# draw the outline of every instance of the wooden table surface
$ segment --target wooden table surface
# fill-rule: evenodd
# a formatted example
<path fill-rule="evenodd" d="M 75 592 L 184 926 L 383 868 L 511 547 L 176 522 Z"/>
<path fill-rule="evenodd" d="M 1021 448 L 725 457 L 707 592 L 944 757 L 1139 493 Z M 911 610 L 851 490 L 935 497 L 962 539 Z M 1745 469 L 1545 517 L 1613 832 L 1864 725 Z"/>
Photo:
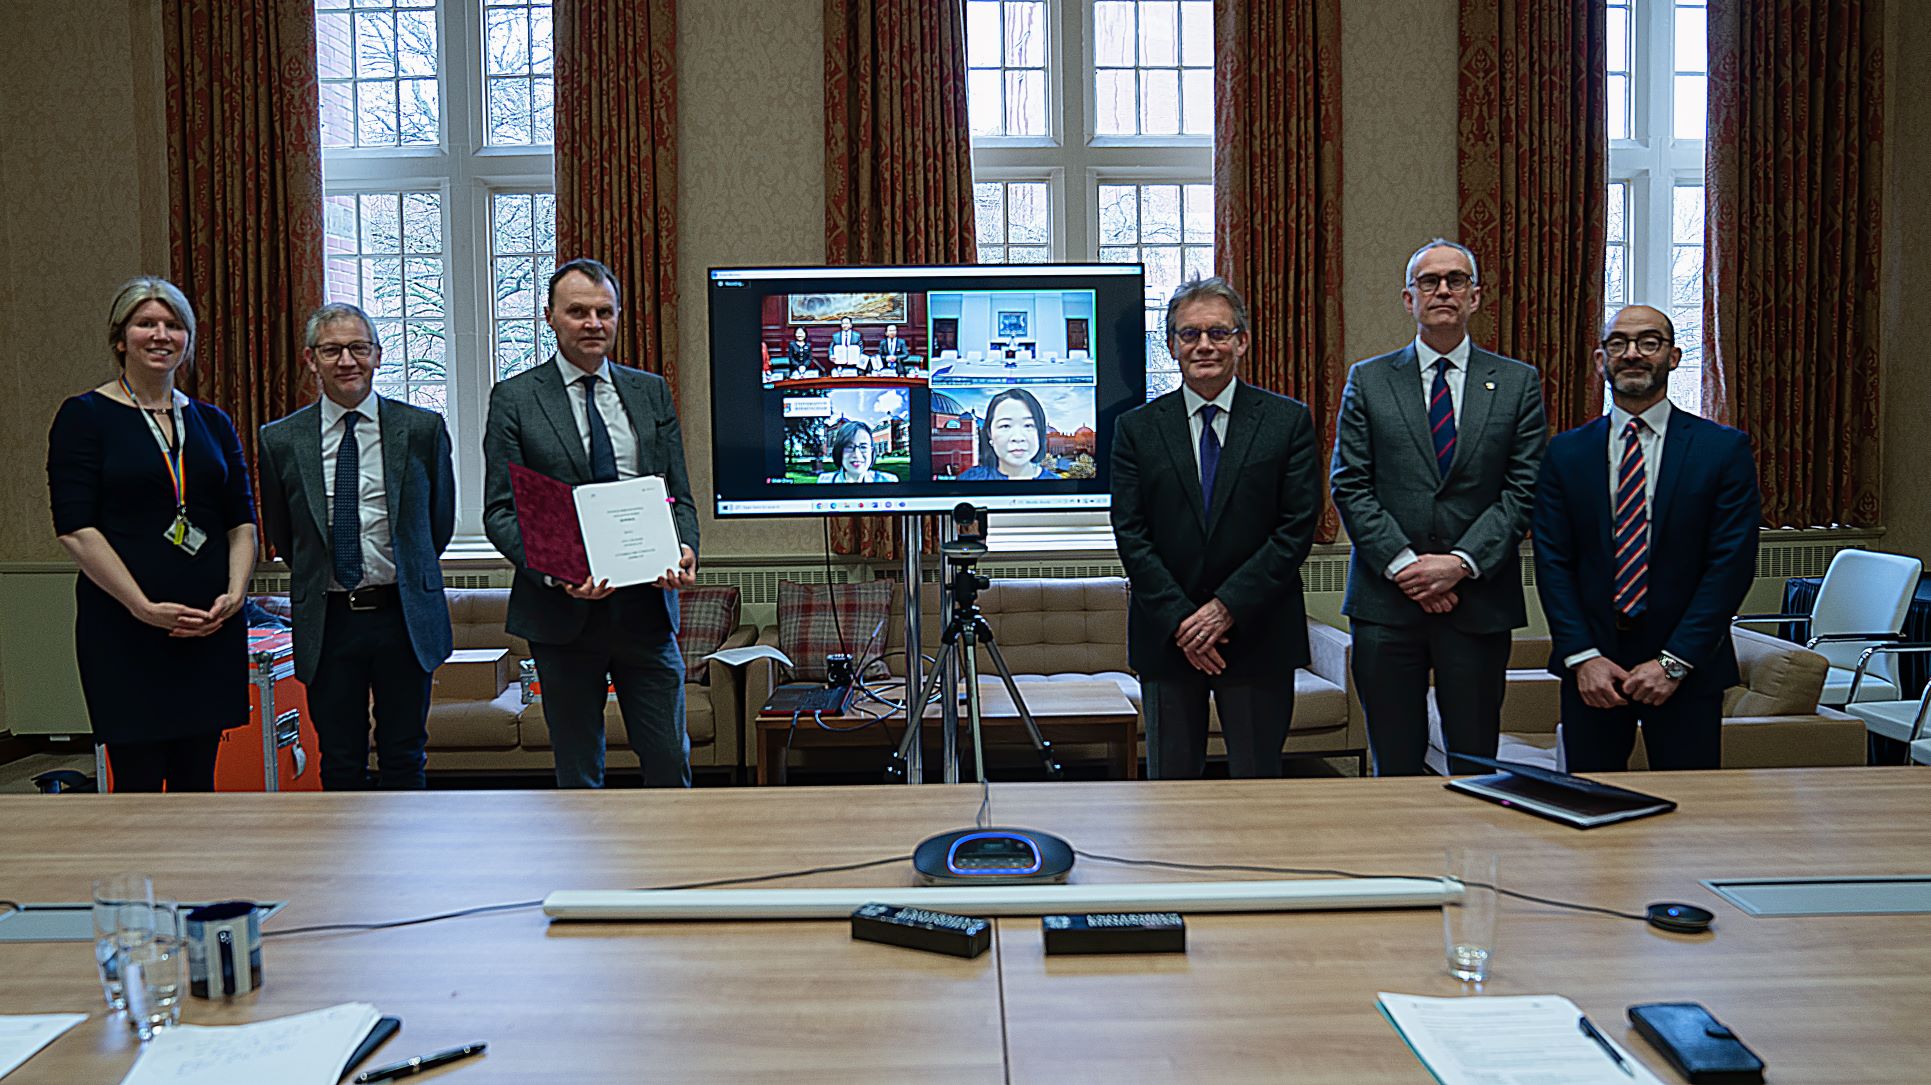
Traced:
<path fill-rule="evenodd" d="M 187 999 L 185 1021 L 226 1024 L 365 999 L 405 1021 L 378 1061 L 486 1039 L 490 1054 L 416 1080 L 531 1082 L 1186 1081 L 1427 1082 L 1430 1078 L 1374 1009 L 1374 993 L 1464 994 L 1444 972 L 1438 910 L 1190 916 L 1187 955 L 1044 959 L 1036 919 L 998 920 L 994 951 L 970 961 L 851 941 L 843 921 L 552 925 L 531 909 L 379 932 L 270 939 L 264 950 L 265 990 L 233 1005 Z M 995 785 L 993 821 L 1057 831 L 1089 854 L 1434 874 L 1444 844 L 1468 842 L 1498 850 L 1504 886 L 1634 912 L 1653 900 L 1685 900 L 1718 913 L 1714 936 L 1672 936 L 1636 923 L 1504 899 L 1489 994 L 1564 993 L 1668 1082 L 1676 1078 L 1627 1025 L 1623 1008 L 1637 1001 L 1701 1000 L 1768 1061 L 1773 1083 L 1922 1081 L 1923 1022 L 1931 1012 L 1931 916 L 1750 919 L 1697 884 L 1710 876 L 1924 873 L 1931 828 L 1926 769 L 1876 768 L 1629 776 L 1628 784 L 1678 799 L 1677 814 L 1583 832 L 1443 791 L 1438 780 L 1308 780 Z M 83 900 L 100 872 L 142 869 L 165 896 L 289 900 L 267 928 L 405 917 L 481 904 L 537 899 L 553 889 L 636 887 L 900 856 L 925 835 L 972 824 L 980 791 L 962 786 L 583 792 L 0 797 L 0 889 L 16 900 Z M 90 1018 L 7 1078 L 6 1084 L 117 1082 L 134 1056 L 126 1026 L 104 1014 L 87 944 L 0 944 L 0 1013 L 88 1011 Z M 1106 863 L 1088 856 L 1074 869 L 1077 882 L 1196 880 L 1208 877 Z M 910 885 L 909 867 L 899 864 L 780 883 L 784 885 Z"/>
<path fill-rule="evenodd" d="M 1116 775 L 1129 781 L 1138 777 L 1139 714 L 1116 682 L 1104 679 L 1021 683 L 1021 693 L 1044 738 L 1058 746 L 1081 743 L 1109 745 Z M 805 717 L 794 726 L 790 717 L 756 717 L 758 751 L 757 784 L 783 783 L 787 749 L 836 746 L 870 746 L 884 748 L 885 731 L 862 725 L 864 720 L 885 718 L 895 742 L 903 737 L 904 712 L 894 714 L 878 701 L 855 697 L 846 715 L 825 720 L 833 729 L 824 729 Z M 1005 743 L 1029 743 L 1011 697 L 1001 681 L 994 677 L 980 681 L 982 729 Z M 942 748 L 941 708 L 936 702 L 926 708 L 922 732 L 923 745 L 936 752 Z M 961 778 L 970 777 L 972 771 L 970 731 L 964 704 L 959 711 Z M 901 700 L 902 685 L 882 685 L 875 690 L 887 700 Z"/>

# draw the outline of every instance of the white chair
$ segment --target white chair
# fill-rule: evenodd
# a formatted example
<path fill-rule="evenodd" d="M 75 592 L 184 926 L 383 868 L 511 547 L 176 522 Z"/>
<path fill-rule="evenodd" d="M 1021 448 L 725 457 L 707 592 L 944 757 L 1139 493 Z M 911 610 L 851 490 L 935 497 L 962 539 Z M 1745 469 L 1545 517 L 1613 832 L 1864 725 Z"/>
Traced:
<path fill-rule="evenodd" d="M 1921 696 L 1915 699 L 1872 700 L 1862 697 L 1861 683 L 1865 681 L 1875 659 L 1899 655 L 1931 653 L 1931 643 L 1873 645 L 1863 651 L 1854 670 L 1849 702 L 1845 705 L 1845 711 L 1863 720 L 1869 733 L 1903 744 L 1908 748 L 1907 761 L 1931 761 L 1931 738 L 1926 738 L 1927 709 L 1931 709 L 1931 683 L 1927 683 Z"/>
<path fill-rule="evenodd" d="M 1736 623 L 1787 622 L 1807 625 L 1810 634 L 1804 645 L 1824 656 L 1830 665 L 1819 704 L 1840 708 L 1850 702 L 1854 685 L 1858 685 L 1858 700 L 1889 701 L 1903 697 L 1890 653 L 1872 657 L 1861 684 L 1855 682 L 1855 671 L 1866 649 L 1878 643 L 1898 641 L 1922 572 L 1922 563 L 1917 557 L 1846 548 L 1833 556 L 1810 614 L 1741 615 L 1732 620 Z"/>

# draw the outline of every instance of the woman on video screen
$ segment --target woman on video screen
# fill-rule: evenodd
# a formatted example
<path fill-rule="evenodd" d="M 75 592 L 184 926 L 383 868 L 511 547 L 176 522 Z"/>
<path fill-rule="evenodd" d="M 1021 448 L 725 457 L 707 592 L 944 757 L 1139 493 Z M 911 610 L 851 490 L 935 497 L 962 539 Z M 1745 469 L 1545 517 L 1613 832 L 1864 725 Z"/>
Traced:
<path fill-rule="evenodd" d="M 895 476 L 871 469 L 874 458 L 873 436 L 868 426 L 859 421 L 846 421 L 832 428 L 828 436 L 832 460 L 839 465 L 836 470 L 820 473 L 816 480 L 821 483 L 870 483 L 899 481 Z"/>
<path fill-rule="evenodd" d="M 1044 435 L 1047 429 L 1044 409 L 1035 397 L 1023 388 L 1013 388 L 994 396 L 988 404 L 986 418 L 978 439 L 978 463 L 961 474 L 960 480 L 1017 480 L 1062 477 L 1043 465 L 1048 456 Z"/>

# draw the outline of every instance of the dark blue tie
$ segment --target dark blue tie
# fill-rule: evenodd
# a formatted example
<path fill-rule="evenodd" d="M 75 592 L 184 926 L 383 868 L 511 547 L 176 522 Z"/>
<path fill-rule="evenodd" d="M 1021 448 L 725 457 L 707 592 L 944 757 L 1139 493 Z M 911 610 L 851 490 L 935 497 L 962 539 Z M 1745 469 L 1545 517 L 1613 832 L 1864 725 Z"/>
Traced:
<path fill-rule="evenodd" d="M 1451 363 L 1444 356 L 1435 365 L 1436 373 L 1430 392 L 1429 421 L 1439 473 L 1443 478 L 1448 474 L 1453 461 L 1456 438 L 1456 427 L 1451 396 L 1445 375 Z"/>
<path fill-rule="evenodd" d="M 1613 598 L 1617 612 L 1632 617 L 1642 614 L 1646 606 L 1647 558 L 1649 527 L 1647 512 L 1647 475 L 1645 457 L 1638 436 L 1647 428 L 1640 418 L 1633 418 L 1624 429 L 1625 447 L 1619 468 L 1614 519 L 1615 570 Z"/>
<path fill-rule="evenodd" d="M 1203 499 L 1203 512 L 1207 521 L 1211 523 L 1215 482 L 1221 451 L 1221 443 L 1212 423 L 1221 409 L 1209 402 L 1199 409 L 1202 426 L 1198 450 L 1199 454 L 1200 476 Z"/>
<path fill-rule="evenodd" d="M 606 424 L 597 407 L 595 400 L 595 389 L 600 377 L 593 373 L 581 379 L 589 439 L 591 482 L 606 482 L 617 481 L 619 477 L 611 437 Z"/>
<path fill-rule="evenodd" d="M 343 431 L 336 459 L 331 518 L 331 545 L 335 580 L 342 588 L 352 590 L 360 584 L 364 573 L 360 544 L 359 494 L 359 447 L 354 428 L 363 419 L 359 412 L 349 411 L 343 417 Z"/>

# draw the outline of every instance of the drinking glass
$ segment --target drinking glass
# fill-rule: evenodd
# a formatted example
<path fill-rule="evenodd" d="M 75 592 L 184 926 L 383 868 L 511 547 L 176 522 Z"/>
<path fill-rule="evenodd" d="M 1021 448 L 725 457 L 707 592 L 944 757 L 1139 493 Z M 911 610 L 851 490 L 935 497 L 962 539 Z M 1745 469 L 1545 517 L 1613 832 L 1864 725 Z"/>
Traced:
<path fill-rule="evenodd" d="M 131 873 L 115 873 L 94 881 L 92 904 L 96 965 L 106 1001 L 112 1010 L 125 1010 L 126 1002 L 116 956 L 119 942 L 153 931 L 153 899 L 152 880 L 146 875 Z"/>
<path fill-rule="evenodd" d="M 151 907 L 152 927 L 145 935 L 120 939 L 117 944 L 116 957 L 124 989 L 129 1023 L 143 1042 L 151 1039 L 156 1029 L 170 1027 L 179 1023 L 183 990 L 187 982 L 187 945 L 179 929 L 177 905 L 170 901 L 158 901 Z"/>
<path fill-rule="evenodd" d="M 1485 848 L 1449 848 L 1446 855 L 1446 877 L 1460 885 L 1460 898 L 1447 901 L 1443 909 L 1445 950 L 1449 972 L 1460 980 L 1479 983 L 1486 980 L 1494 951 L 1497 910 L 1496 882 L 1498 862 L 1496 853 Z"/>

